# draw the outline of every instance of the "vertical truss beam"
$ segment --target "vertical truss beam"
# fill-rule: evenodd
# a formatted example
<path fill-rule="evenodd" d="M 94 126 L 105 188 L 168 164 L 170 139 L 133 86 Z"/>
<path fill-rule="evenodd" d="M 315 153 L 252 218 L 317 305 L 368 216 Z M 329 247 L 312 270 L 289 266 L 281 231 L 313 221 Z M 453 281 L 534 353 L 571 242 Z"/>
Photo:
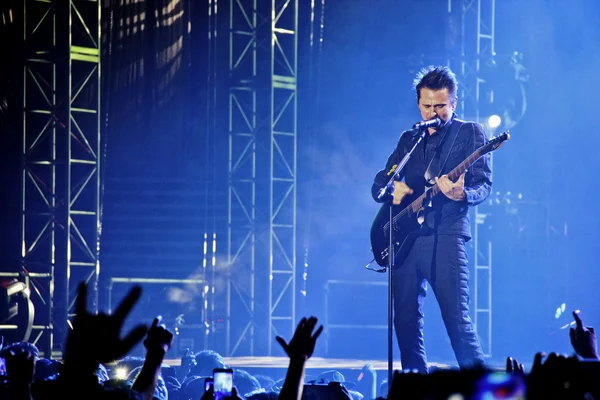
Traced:
<path fill-rule="evenodd" d="M 259 4 L 258 0 L 230 0 L 229 131 L 229 202 L 228 251 L 229 269 L 227 355 L 243 352 L 253 355 L 256 347 L 255 327 L 267 325 L 267 330 L 259 337 L 261 350 L 271 355 L 273 339 L 278 334 L 291 335 L 295 322 L 296 246 L 297 97 L 296 93 L 298 5 L 296 0 L 273 0 Z M 269 239 L 257 241 L 258 231 L 266 233 L 264 237 Z M 260 302 L 261 317 L 255 313 Z M 265 320 L 257 321 L 264 316 Z"/>
<path fill-rule="evenodd" d="M 101 165 L 100 96 L 101 69 L 100 58 L 101 25 L 100 0 L 69 0 L 69 15 L 70 27 L 68 49 L 69 80 L 68 85 L 68 116 L 66 123 L 68 165 L 67 174 L 68 184 L 65 205 L 67 209 L 67 256 L 68 318 L 73 315 L 78 283 L 84 280 L 90 286 L 91 300 L 91 310 L 98 312 L 98 282 L 100 270 L 99 255 L 99 237 L 101 229 L 100 212 L 100 169 Z"/>
<path fill-rule="evenodd" d="M 479 107 L 478 106 L 479 98 L 477 88 L 477 74 L 478 70 L 477 51 L 477 38 L 476 33 L 478 30 L 477 7 L 476 2 L 479 0 L 460 0 L 461 10 L 461 48 L 460 81 L 461 86 L 459 98 L 461 111 L 463 115 L 473 119 L 478 122 Z"/>
<path fill-rule="evenodd" d="M 292 337 L 295 321 L 296 282 L 296 232 L 297 162 L 297 67 L 298 45 L 298 0 L 272 0 L 272 16 L 270 20 L 272 36 L 271 47 L 271 75 L 270 146 L 269 251 L 270 255 L 269 276 L 269 318 L 268 325 L 271 331 L 268 337 L 268 354 L 272 355 L 273 338 L 277 335 Z"/>
<path fill-rule="evenodd" d="M 92 309 L 97 311 L 97 281 L 99 270 L 98 254 L 99 216 L 100 117 L 99 110 L 100 82 L 100 1 L 74 1 L 25 0 L 24 5 L 24 34 L 25 56 L 23 75 L 23 100 L 21 236 L 21 273 L 31 278 L 31 291 L 36 294 L 37 321 L 33 323 L 39 332 L 34 338 L 48 357 L 54 345 L 55 333 L 57 342 L 64 340 L 69 312 L 73 304 L 77 284 L 81 279 L 91 283 Z"/>
<path fill-rule="evenodd" d="M 257 35 L 258 23 L 257 0 L 230 0 L 229 49 L 229 136 L 228 201 L 228 275 L 226 337 L 226 354 L 231 355 L 243 350 L 250 355 L 254 355 L 255 302 L 256 222 L 257 134 Z M 243 344 L 246 348 L 240 349 Z"/>
<path fill-rule="evenodd" d="M 460 98 L 462 113 L 467 117 L 481 123 L 480 106 L 482 89 L 487 82 L 482 69 L 482 64 L 492 62 L 495 56 L 495 8 L 496 0 L 461 0 L 461 69 L 460 73 L 461 89 Z M 492 356 L 492 242 L 481 234 L 485 227 L 486 214 L 482 212 L 481 207 L 474 207 L 474 214 L 473 255 L 474 274 L 473 278 L 474 304 L 474 325 L 481 341 L 484 354 L 487 358 Z M 490 165 L 493 160 L 490 154 Z"/>
<path fill-rule="evenodd" d="M 485 231 L 485 219 L 486 215 L 479 206 L 474 209 L 475 214 L 474 267 L 474 323 L 482 344 L 484 356 L 491 357 L 493 349 L 492 344 L 492 322 L 493 318 L 492 295 L 492 242 L 481 234 L 480 230 Z M 491 62 L 495 56 L 495 6 L 496 0 L 477 0 L 476 73 L 475 81 L 476 85 L 475 95 L 476 99 L 476 108 L 475 117 L 478 122 L 482 123 L 479 109 L 483 84 L 487 84 L 487 79 L 482 72 L 482 63 Z M 489 162 L 492 168 L 493 156 L 491 153 Z M 489 116 L 483 116 L 484 120 Z"/>
<path fill-rule="evenodd" d="M 480 123 L 479 111 L 481 88 L 488 82 L 482 72 L 482 63 L 491 62 L 495 56 L 495 6 L 496 0 L 461 0 L 461 66 L 460 70 L 461 88 L 460 98 L 462 113 Z"/>
<path fill-rule="evenodd" d="M 34 342 L 47 357 L 52 349 L 54 340 L 52 316 L 54 297 L 54 278 L 57 232 L 55 213 L 59 197 L 56 184 L 57 156 L 57 129 L 53 114 L 57 104 L 57 64 L 52 54 L 57 45 L 56 33 L 57 23 L 54 5 L 46 2 L 26 0 L 24 4 L 23 40 L 26 51 L 23 72 L 23 101 L 21 185 L 21 272 L 26 277 L 31 274 L 39 275 L 35 280 L 30 280 L 33 301 L 37 312 L 33 323 L 41 328 L 33 330 Z"/>

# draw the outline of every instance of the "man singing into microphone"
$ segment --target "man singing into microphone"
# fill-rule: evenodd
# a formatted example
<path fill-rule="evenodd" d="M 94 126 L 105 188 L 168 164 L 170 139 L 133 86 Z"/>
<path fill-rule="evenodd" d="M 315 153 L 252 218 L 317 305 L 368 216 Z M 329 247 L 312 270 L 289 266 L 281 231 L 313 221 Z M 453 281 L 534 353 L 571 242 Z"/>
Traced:
<path fill-rule="evenodd" d="M 464 243 L 470 239 L 468 208 L 484 201 L 491 189 L 491 173 L 488 155 L 479 159 L 454 183 L 445 175 L 468 157 L 473 151 L 484 144 L 486 139 L 482 128 L 479 124 L 459 120 L 454 113 L 457 103 L 458 84 L 454 73 L 447 67 L 430 67 L 420 70 L 414 82 L 418 107 L 424 120 L 441 119 L 427 127 L 427 134 L 412 154 L 400 177 L 401 181 L 395 181 L 393 194 L 377 200 L 379 191 L 387 184 L 396 166 L 413 145 L 418 135 L 418 130 L 405 131 L 401 136 L 396 148 L 388 158 L 385 168 L 376 174 L 372 188 L 375 201 L 390 201 L 398 205 L 405 196 L 415 197 L 423 193 L 426 187 L 437 183 L 441 191 L 424 211 L 424 220 L 418 237 L 405 260 L 399 260 L 394 267 L 393 280 L 394 324 L 401 355 L 402 368 L 427 372 L 427 365 L 423 333 L 424 320 L 423 307 L 428 281 L 438 301 L 447 331 L 458 362 L 461 368 L 482 364 L 484 360 L 480 344 L 469 316 L 468 262 Z"/>

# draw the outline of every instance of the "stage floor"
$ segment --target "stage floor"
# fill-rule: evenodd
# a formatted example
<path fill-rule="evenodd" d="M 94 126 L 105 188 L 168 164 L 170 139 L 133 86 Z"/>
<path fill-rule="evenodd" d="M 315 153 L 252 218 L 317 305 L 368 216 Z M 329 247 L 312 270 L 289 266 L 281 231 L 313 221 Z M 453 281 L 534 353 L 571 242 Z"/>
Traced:
<path fill-rule="evenodd" d="M 387 360 L 371 360 L 349 359 L 341 359 L 314 357 L 308 360 L 306 367 L 308 369 L 329 370 L 327 369 L 346 370 L 359 370 L 369 362 L 375 370 L 387 370 Z M 288 357 L 266 357 L 225 357 L 225 363 L 230 366 L 236 368 L 264 368 L 287 369 L 288 365 Z M 429 366 L 442 369 L 448 369 L 451 365 L 438 363 L 429 363 Z M 173 366 L 180 366 L 180 359 L 165 360 L 165 364 Z M 401 369 L 401 365 L 399 361 L 394 361 L 394 369 Z"/>

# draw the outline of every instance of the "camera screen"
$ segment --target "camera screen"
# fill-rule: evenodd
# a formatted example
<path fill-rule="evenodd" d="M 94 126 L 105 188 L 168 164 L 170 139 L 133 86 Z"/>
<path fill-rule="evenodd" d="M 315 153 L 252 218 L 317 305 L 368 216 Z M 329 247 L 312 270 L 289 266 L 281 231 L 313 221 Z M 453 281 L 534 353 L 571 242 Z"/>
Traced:
<path fill-rule="evenodd" d="M 215 371 L 213 375 L 213 379 L 214 381 L 213 385 L 214 391 L 214 397 L 216 400 L 220 400 L 231 395 L 233 385 L 232 372 L 230 371 L 221 371 L 217 372 Z"/>

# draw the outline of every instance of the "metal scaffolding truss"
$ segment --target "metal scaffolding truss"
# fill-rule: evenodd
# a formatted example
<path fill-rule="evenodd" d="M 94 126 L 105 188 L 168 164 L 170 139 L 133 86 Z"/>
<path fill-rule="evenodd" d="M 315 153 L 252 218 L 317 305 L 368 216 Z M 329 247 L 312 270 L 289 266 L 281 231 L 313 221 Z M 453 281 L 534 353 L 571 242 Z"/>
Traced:
<path fill-rule="evenodd" d="M 495 55 L 495 10 L 496 0 L 461 0 L 461 61 L 460 76 L 461 90 L 459 95 L 461 112 L 469 118 L 481 123 L 480 108 L 482 89 L 487 81 L 481 65 L 493 62 Z M 492 357 L 492 242 L 481 235 L 481 230 L 485 228 L 485 220 L 487 216 L 479 207 L 474 207 L 472 220 L 475 221 L 473 236 L 473 262 L 474 324 L 482 345 L 483 352 L 486 357 Z M 449 0 L 449 7 L 451 11 L 452 0 Z M 490 153 L 490 166 L 492 162 L 492 157 Z"/>
<path fill-rule="evenodd" d="M 296 208 L 297 186 L 297 66 L 298 44 L 298 0 L 272 0 L 272 11 L 271 28 L 272 32 L 271 51 L 271 67 L 272 81 L 270 86 L 271 92 L 270 151 L 269 252 L 270 256 L 269 287 L 269 326 L 271 331 L 268 337 L 268 354 L 272 353 L 273 338 L 278 334 L 290 337 L 293 332 L 295 323 L 296 273 Z"/>
<path fill-rule="evenodd" d="M 230 76 L 229 97 L 229 169 L 228 196 L 228 260 L 229 274 L 227 296 L 226 354 L 231 355 L 235 354 L 244 342 L 247 346 L 248 355 L 254 355 L 255 297 L 256 232 L 257 228 L 256 212 L 257 146 L 257 37 L 258 23 L 257 0 L 230 0 L 229 49 L 229 72 Z"/>
<path fill-rule="evenodd" d="M 100 165 L 100 3 L 96 0 L 46 1 L 24 0 L 24 30 L 25 60 L 23 74 L 22 197 L 21 224 L 21 275 L 29 280 L 37 310 L 34 330 L 39 332 L 35 337 L 43 351 L 51 351 L 54 340 L 63 341 L 75 297 L 77 284 L 83 280 L 89 283 L 93 299 L 91 309 L 97 311 L 97 284 L 99 269 L 98 252 L 100 225 L 99 169 Z"/>
<path fill-rule="evenodd" d="M 461 79 L 462 87 L 461 94 L 463 114 L 467 115 L 480 122 L 479 108 L 482 90 L 482 85 L 486 84 L 486 78 L 482 72 L 482 64 L 493 62 L 495 55 L 495 6 L 496 0 L 462 0 L 461 34 L 462 38 L 461 59 Z"/>
<path fill-rule="evenodd" d="M 296 241 L 297 98 L 296 93 L 298 0 L 274 0 L 260 3 L 256 0 L 230 0 L 229 127 L 229 206 L 228 251 L 229 277 L 227 331 L 227 355 L 242 351 L 239 347 L 244 343 L 246 353 L 253 355 L 255 348 L 255 328 L 257 324 L 267 323 L 265 350 L 270 355 L 275 334 L 291 335 L 295 323 Z M 256 289 L 266 294 L 260 308 L 262 314 L 266 312 L 266 320 L 258 322 Z"/>

